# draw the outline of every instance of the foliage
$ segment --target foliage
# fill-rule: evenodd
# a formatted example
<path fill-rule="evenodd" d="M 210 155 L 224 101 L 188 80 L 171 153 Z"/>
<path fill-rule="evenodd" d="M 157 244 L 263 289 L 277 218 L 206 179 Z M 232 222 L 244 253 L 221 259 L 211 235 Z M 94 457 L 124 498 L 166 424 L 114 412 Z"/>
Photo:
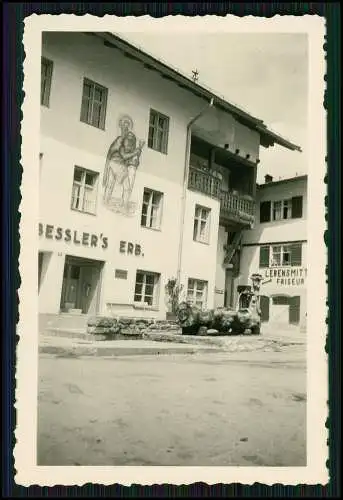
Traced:
<path fill-rule="evenodd" d="M 168 298 L 168 302 L 169 302 L 171 308 L 171 312 L 175 314 L 177 313 L 179 302 L 180 304 L 180 299 L 183 289 L 183 285 L 179 283 L 177 279 L 175 278 L 169 278 L 165 286 L 165 292 Z"/>

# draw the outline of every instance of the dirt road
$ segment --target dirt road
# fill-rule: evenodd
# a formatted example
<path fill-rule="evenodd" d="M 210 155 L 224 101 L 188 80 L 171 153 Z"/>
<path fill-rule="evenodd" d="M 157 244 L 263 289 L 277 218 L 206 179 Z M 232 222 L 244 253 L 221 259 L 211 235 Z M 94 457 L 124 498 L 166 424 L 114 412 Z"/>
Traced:
<path fill-rule="evenodd" d="M 38 465 L 150 465 L 217 466 L 237 465 L 246 466 L 306 466 L 306 375 L 304 355 L 300 347 L 289 353 L 246 353 L 117 357 L 112 359 L 100 358 L 65 359 L 43 354 L 40 359 L 38 455 Z"/>

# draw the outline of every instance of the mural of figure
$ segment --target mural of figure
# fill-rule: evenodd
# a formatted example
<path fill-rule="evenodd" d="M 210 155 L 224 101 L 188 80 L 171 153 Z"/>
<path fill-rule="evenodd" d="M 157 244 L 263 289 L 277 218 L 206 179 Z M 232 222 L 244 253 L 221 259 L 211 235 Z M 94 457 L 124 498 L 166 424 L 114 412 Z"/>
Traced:
<path fill-rule="evenodd" d="M 140 140 L 137 146 L 137 138 L 133 131 L 133 120 L 126 115 L 120 118 L 119 123 L 120 134 L 113 142 L 109 148 L 107 155 L 103 180 L 103 202 L 110 208 L 114 199 L 115 200 L 121 199 L 120 204 L 127 208 L 134 185 L 136 172 L 140 162 L 140 158 L 145 141 Z"/>

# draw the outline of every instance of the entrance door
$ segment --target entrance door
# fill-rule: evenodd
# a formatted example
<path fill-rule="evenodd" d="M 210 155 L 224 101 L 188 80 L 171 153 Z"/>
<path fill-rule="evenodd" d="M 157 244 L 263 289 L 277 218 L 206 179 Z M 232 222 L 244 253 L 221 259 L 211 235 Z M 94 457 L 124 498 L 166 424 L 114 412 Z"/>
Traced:
<path fill-rule="evenodd" d="M 80 265 L 65 262 L 64 272 L 63 283 L 61 299 L 61 309 L 67 311 L 71 309 L 78 309 L 79 283 L 81 269 Z"/>
<path fill-rule="evenodd" d="M 98 261 L 94 261 L 73 257 L 66 257 L 61 298 L 61 311 L 68 312 L 72 311 L 87 314 L 96 314 L 97 308 L 97 302 L 100 286 L 101 268 L 103 263 Z"/>
<path fill-rule="evenodd" d="M 96 309 L 96 305 L 94 301 L 96 301 L 96 295 L 95 295 L 100 278 L 100 269 L 95 266 L 88 265 L 81 267 L 80 288 L 80 307 L 85 314 L 91 311 L 89 309 Z"/>

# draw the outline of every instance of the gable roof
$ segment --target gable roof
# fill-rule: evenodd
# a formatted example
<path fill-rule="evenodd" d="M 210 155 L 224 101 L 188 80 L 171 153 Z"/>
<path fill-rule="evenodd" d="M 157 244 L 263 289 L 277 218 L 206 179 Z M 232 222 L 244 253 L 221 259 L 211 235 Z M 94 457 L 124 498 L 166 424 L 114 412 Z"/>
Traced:
<path fill-rule="evenodd" d="M 237 106 L 229 102 L 223 97 L 195 82 L 190 78 L 184 75 L 179 71 L 169 66 L 160 60 L 148 54 L 138 47 L 133 45 L 122 38 L 112 33 L 106 32 L 92 32 L 92 34 L 103 39 L 105 45 L 122 51 L 126 57 L 141 62 L 147 69 L 158 72 L 162 77 L 175 83 L 182 88 L 207 101 L 214 99 L 214 105 L 218 108 L 233 115 L 237 121 L 250 128 L 257 131 L 260 135 L 261 145 L 267 147 L 277 144 L 290 150 L 302 152 L 301 147 L 289 141 L 278 134 L 267 128 L 263 121 L 246 112 Z"/>

